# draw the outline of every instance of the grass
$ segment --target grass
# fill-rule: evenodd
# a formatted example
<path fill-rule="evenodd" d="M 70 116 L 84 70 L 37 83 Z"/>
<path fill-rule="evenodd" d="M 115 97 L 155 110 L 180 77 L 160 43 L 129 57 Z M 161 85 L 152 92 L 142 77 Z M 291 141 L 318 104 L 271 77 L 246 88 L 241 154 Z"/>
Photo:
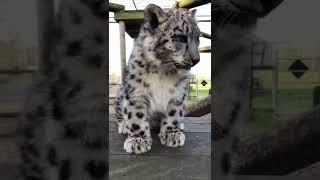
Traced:
<path fill-rule="evenodd" d="M 198 79 L 202 79 L 198 81 L 198 97 L 200 98 L 204 97 L 209 96 L 209 91 L 211 88 L 211 81 L 207 79 L 206 78 L 206 82 L 209 83 L 205 86 L 204 86 L 201 84 L 202 80 L 203 79 L 198 77 Z M 193 103 L 197 101 L 196 96 L 195 98 L 196 94 L 195 90 L 196 88 L 196 84 L 190 84 L 191 88 L 191 91 L 189 91 L 189 95 L 188 98 L 187 103 Z"/>
<path fill-rule="evenodd" d="M 274 127 L 274 126 L 278 124 L 278 120 L 280 119 L 274 117 L 273 113 L 268 113 L 260 109 L 261 110 L 258 110 L 252 111 L 250 120 L 247 122 L 247 126 L 250 128 L 259 129 L 270 129 Z"/>
<path fill-rule="evenodd" d="M 282 68 L 283 72 L 279 72 L 278 101 L 279 108 L 278 111 L 281 112 L 294 112 L 300 110 L 311 108 L 313 107 L 313 91 L 315 86 L 320 85 L 320 81 L 318 79 L 319 74 L 316 72 L 308 72 L 303 75 L 300 79 L 296 79 L 290 72 L 283 70 L 287 68 Z M 263 93 L 259 93 L 255 95 L 252 100 L 252 107 L 251 118 L 247 121 L 246 128 L 251 129 L 254 131 L 261 131 L 271 129 L 276 126 L 282 123 L 285 117 L 276 117 L 272 109 L 272 76 L 271 71 L 254 71 L 254 77 L 259 79 L 261 85 L 261 89 L 265 92 Z"/>
<path fill-rule="evenodd" d="M 312 103 L 313 97 L 312 92 L 313 94 L 313 89 L 309 87 L 310 88 L 300 89 L 280 89 L 278 94 L 279 108 L 280 111 L 287 111 L 306 108 L 312 107 Z M 264 109 L 268 109 L 272 108 L 272 97 L 271 90 L 266 90 L 271 93 L 269 93 L 261 95 L 257 95 L 259 96 L 253 98 L 252 104 L 254 108 Z"/>

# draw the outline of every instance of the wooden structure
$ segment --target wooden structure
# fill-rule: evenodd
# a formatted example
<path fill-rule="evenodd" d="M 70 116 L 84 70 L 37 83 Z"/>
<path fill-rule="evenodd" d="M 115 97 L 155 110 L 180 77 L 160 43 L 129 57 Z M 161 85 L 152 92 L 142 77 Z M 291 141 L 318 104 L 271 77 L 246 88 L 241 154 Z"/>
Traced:
<path fill-rule="evenodd" d="M 161 144 L 158 137 L 153 137 L 153 142 L 151 150 L 145 154 L 139 155 L 127 154 L 123 149 L 123 143 L 125 139 L 125 135 L 118 134 L 117 127 L 115 119 L 110 118 L 109 127 L 109 178 L 113 180 L 138 179 L 194 179 L 205 180 L 210 179 L 211 165 L 211 120 L 202 118 L 184 118 L 186 140 L 185 145 L 181 147 L 173 148 L 166 147 Z"/>
<path fill-rule="evenodd" d="M 187 178 L 205 180 L 210 179 L 211 163 L 211 136 L 210 132 L 211 128 L 210 124 L 211 120 L 200 118 L 188 118 L 185 120 L 186 138 L 186 142 L 185 146 L 176 148 L 170 148 L 162 146 L 157 138 L 154 139 L 151 151 L 142 155 L 134 155 L 125 153 L 123 149 L 123 144 L 125 136 L 118 134 L 115 120 L 110 117 L 109 128 L 109 179 L 118 179 L 116 180 L 128 179 L 128 177 L 135 177 L 142 180 L 144 177 L 169 179 L 173 177 L 178 177 L 182 179 L 189 179 Z M 16 179 L 17 171 L 17 166 L 20 161 L 17 148 L 15 144 L 17 141 L 15 127 L 16 129 L 17 117 L 12 115 L 18 115 L 22 105 L 21 101 L 12 101 L 14 109 L 9 110 L 12 112 L 10 117 L 6 117 L 6 115 L 1 112 L 0 123 L 0 174 L 2 179 Z"/>
<path fill-rule="evenodd" d="M 144 14 L 143 10 L 125 10 L 125 7 L 122 5 L 111 3 L 109 3 L 109 11 L 114 12 L 114 18 L 118 23 L 120 22 L 124 22 L 126 27 L 125 29 L 128 34 L 133 38 L 136 38 L 139 32 L 140 27 L 143 22 L 144 18 Z M 181 1 L 175 5 L 177 9 L 178 8 L 192 8 L 203 5 L 212 2 L 208 0 L 183 0 Z M 205 33 L 205 37 L 210 37 L 211 39 L 210 35 L 206 34 Z"/>

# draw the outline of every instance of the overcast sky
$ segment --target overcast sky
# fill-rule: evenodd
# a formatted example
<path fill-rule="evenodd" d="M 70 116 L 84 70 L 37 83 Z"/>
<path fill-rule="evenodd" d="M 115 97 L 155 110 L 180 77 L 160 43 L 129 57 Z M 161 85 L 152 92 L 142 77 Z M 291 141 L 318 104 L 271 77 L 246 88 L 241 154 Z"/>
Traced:
<path fill-rule="evenodd" d="M 0 0 L 0 41 L 8 41 L 16 35 L 20 39 L 21 43 L 28 45 L 34 45 L 37 43 L 36 24 L 36 7 L 35 0 Z"/>
<path fill-rule="evenodd" d="M 273 41 L 295 41 L 320 42 L 319 32 L 320 32 L 319 20 L 320 14 L 319 8 L 320 4 L 320 0 L 285 0 L 275 11 L 264 19 L 260 21 L 257 32 L 257 35 Z M 9 39 L 11 35 L 17 33 L 23 42 L 27 44 L 34 44 L 36 41 L 36 9 L 35 4 L 36 0 L 0 0 L 0 40 L 5 40 Z M 127 4 L 127 9 L 131 9 L 134 8 L 131 0 L 110 0 L 117 3 L 122 2 Z M 170 6 L 174 0 L 154 0 L 153 3 Z M 135 1 L 139 9 L 151 1 L 140 0 L 135 0 Z"/>
<path fill-rule="evenodd" d="M 295 43 L 311 44 L 320 45 L 320 23 L 319 19 L 320 15 L 320 0 L 284 0 L 284 2 L 268 16 L 260 21 L 257 28 L 256 34 L 262 38 L 266 39 L 269 41 L 281 41 Z"/>

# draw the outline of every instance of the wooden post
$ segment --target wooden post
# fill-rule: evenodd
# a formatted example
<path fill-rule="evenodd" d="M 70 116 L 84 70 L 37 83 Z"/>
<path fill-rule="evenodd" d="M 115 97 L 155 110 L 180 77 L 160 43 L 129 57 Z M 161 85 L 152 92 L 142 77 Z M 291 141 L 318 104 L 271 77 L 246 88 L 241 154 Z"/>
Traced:
<path fill-rule="evenodd" d="M 122 82 L 124 82 L 126 67 L 126 53 L 125 36 L 125 23 L 122 21 L 117 22 L 119 23 L 120 39 L 120 52 L 121 68 L 121 78 Z"/>
<path fill-rule="evenodd" d="M 273 109 L 275 117 L 278 117 L 278 108 L 279 110 L 278 103 L 278 85 L 279 81 L 278 77 L 279 79 L 278 73 L 279 69 L 278 66 L 279 58 L 279 54 L 278 49 L 275 54 L 274 65 L 272 79 L 273 83 L 271 84 L 273 85 L 272 88 L 273 107 Z"/>
<path fill-rule="evenodd" d="M 49 60 L 51 48 L 52 48 L 52 34 L 53 30 L 52 26 L 54 21 L 54 4 L 53 0 L 37 0 L 37 6 L 38 26 L 38 38 L 39 46 L 38 44 L 39 50 L 39 56 L 38 61 L 39 59 L 38 66 L 41 70 L 44 62 L 45 64 L 45 61 Z"/>

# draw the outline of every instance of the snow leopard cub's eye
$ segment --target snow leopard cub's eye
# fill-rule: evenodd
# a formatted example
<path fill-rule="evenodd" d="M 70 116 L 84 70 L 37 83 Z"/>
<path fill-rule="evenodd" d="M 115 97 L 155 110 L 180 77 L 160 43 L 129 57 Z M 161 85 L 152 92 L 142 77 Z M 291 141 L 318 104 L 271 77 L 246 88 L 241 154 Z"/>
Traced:
<path fill-rule="evenodd" d="M 185 35 L 175 35 L 174 38 L 175 40 L 183 43 L 187 43 L 187 36 Z"/>

